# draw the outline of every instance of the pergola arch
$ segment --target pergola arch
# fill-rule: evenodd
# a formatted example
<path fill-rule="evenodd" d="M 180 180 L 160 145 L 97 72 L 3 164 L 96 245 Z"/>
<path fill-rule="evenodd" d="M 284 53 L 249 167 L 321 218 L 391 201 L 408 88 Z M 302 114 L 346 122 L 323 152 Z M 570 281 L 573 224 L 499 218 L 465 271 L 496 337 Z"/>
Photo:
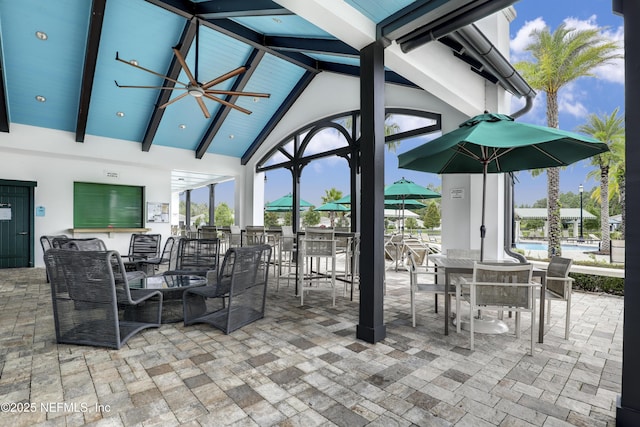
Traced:
<path fill-rule="evenodd" d="M 300 198 L 299 191 L 300 177 L 305 166 L 314 160 L 334 156 L 342 157 L 347 161 L 350 169 L 352 202 L 352 218 L 356 218 L 355 212 L 360 185 L 360 110 L 351 110 L 326 117 L 297 129 L 279 142 L 256 163 L 256 172 L 266 172 L 272 170 L 284 168 L 290 170 L 292 177 L 292 192 L 293 199 L 292 222 L 295 230 L 299 223 L 299 210 L 295 208 L 299 203 Z M 419 136 L 441 131 L 441 115 L 437 113 L 405 108 L 386 108 L 385 113 L 386 119 L 392 115 L 417 117 L 428 120 L 426 124 L 408 129 L 403 129 L 385 136 L 385 143 L 391 143 Z M 340 133 L 346 140 L 346 145 L 320 152 L 306 153 L 315 136 L 328 129 L 333 129 Z M 359 225 L 355 220 L 351 225 L 354 231 L 359 230 Z"/>

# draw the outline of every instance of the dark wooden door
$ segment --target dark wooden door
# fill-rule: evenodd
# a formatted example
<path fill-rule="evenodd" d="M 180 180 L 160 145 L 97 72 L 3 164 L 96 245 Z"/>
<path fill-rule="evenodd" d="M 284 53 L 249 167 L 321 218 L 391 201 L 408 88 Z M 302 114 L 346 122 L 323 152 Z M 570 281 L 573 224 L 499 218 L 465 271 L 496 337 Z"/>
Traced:
<path fill-rule="evenodd" d="M 33 267 L 33 247 L 34 243 L 33 228 L 34 219 L 33 198 L 34 183 L 28 182 L 0 181 L 0 268 Z"/>

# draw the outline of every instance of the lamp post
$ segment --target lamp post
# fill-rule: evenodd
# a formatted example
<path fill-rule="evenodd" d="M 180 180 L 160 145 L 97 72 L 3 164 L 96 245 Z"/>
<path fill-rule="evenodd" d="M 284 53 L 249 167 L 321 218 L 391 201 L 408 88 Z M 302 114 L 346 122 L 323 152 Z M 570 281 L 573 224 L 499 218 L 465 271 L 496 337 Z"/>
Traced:
<path fill-rule="evenodd" d="M 580 231 L 579 240 L 583 242 L 583 194 L 584 188 L 582 184 L 579 185 L 580 203 L 580 228 L 579 233 Z"/>

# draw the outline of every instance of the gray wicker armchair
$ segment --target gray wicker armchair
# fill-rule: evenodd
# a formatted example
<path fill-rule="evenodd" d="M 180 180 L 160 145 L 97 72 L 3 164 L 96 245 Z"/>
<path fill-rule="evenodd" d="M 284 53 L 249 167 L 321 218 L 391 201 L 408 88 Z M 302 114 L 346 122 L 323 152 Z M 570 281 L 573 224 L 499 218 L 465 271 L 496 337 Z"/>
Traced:
<path fill-rule="evenodd" d="M 54 248 L 47 251 L 44 256 L 44 260 L 50 280 L 57 343 L 111 347 L 119 349 L 135 334 L 145 328 L 161 326 L 162 296 L 160 291 L 131 292 L 126 277 L 113 272 L 115 267 L 124 270 L 123 262 L 116 251 L 80 251 Z"/>
<path fill-rule="evenodd" d="M 197 323 L 208 323 L 228 334 L 239 328 L 264 317 L 269 263 L 272 249 L 268 244 L 255 246 L 229 249 L 226 253 L 219 272 L 211 284 L 201 287 L 196 287 L 185 290 L 183 297 L 184 315 L 184 324 L 189 325 Z"/>
<path fill-rule="evenodd" d="M 175 267 L 163 273 L 166 274 L 192 275 L 207 276 L 210 271 L 217 272 L 219 260 L 220 239 L 216 238 L 211 239 L 183 238 L 178 241 L 177 260 Z"/>

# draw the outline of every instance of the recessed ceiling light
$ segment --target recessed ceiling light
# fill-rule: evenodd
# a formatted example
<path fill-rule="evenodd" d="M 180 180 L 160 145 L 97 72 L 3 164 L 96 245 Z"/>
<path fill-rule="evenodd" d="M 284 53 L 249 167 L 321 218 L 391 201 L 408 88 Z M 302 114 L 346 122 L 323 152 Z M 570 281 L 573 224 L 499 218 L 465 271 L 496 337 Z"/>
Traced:
<path fill-rule="evenodd" d="M 39 102 L 43 102 L 42 103 L 46 102 L 46 98 L 45 97 L 41 95 L 37 95 L 36 97 L 35 95 L 35 99 Z"/>
<path fill-rule="evenodd" d="M 282 20 L 278 18 L 274 17 L 272 19 L 275 23 L 280 24 L 282 23 Z"/>
<path fill-rule="evenodd" d="M 231 133 L 229 136 L 229 139 L 233 139 L 234 137 L 233 133 L 232 135 Z"/>
<path fill-rule="evenodd" d="M 130 60 L 129 59 L 129 63 L 135 66 L 138 66 L 138 61 L 134 59 Z"/>
<path fill-rule="evenodd" d="M 43 40 L 43 41 L 48 39 L 48 35 L 44 32 L 40 31 L 36 31 L 35 34 L 38 39 Z"/>
<path fill-rule="evenodd" d="M 119 117 L 124 117 L 125 115 L 125 113 L 121 111 L 117 111 L 119 112 L 116 112 L 116 116 Z"/>
<path fill-rule="evenodd" d="M 179 129 L 185 129 L 187 126 L 184 124 L 180 124 L 179 127 Z"/>

